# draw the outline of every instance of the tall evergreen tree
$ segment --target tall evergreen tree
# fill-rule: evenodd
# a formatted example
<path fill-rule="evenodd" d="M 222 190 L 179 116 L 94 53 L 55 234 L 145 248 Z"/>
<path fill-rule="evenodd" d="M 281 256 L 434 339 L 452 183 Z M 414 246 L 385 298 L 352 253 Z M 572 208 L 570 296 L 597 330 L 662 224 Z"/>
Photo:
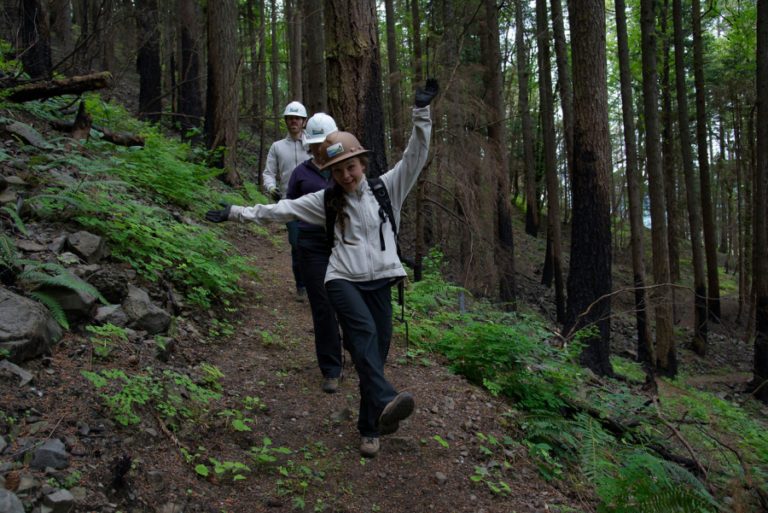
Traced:
<path fill-rule="evenodd" d="M 610 341 L 611 243 L 610 212 L 611 160 L 608 121 L 605 6 L 602 0 L 570 0 L 569 5 L 569 17 L 571 24 L 574 97 L 574 167 L 572 182 L 573 205 L 570 268 L 568 279 L 568 296 L 566 329 L 573 331 L 592 325 L 597 329 L 585 339 L 585 346 L 581 356 L 581 363 L 599 375 L 613 375 L 613 370 L 609 358 Z"/>

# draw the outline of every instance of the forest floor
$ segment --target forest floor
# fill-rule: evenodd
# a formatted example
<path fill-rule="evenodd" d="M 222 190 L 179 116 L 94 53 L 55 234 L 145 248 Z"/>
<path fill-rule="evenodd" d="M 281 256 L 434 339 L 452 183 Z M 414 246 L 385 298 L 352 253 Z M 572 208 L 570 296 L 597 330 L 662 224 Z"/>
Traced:
<path fill-rule="evenodd" d="M 172 352 L 166 363 L 157 359 L 153 345 L 134 343 L 115 348 L 109 360 L 97 360 L 78 334 L 69 333 L 55 348 L 51 357 L 29 362 L 24 367 L 36 376 L 30 387 L 19 389 L 7 380 L 0 389 L 0 404 L 26 413 L 19 421 L 17 443 L 44 435 L 64 440 L 72 456 L 68 470 L 50 475 L 61 484 L 69 479 L 80 501 L 77 511 L 132 512 L 277 512 L 302 511 L 411 513 L 415 511 L 493 513 L 565 511 L 595 511 L 595 499 L 579 482 L 545 481 L 524 446 L 505 448 L 488 440 L 520 439 L 514 427 L 521 416 L 512 405 L 451 373 L 437 355 L 406 359 L 403 341 L 395 339 L 385 371 L 398 390 L 410 390 L 416 398 L 416 410 L 396 434 L 384 437 L 380 454 L 371 460 L 359 457 L 356 424 L 358 380 L 348 354 L 339 393 L 327 395 L 320 390 L 321 376 L 315 361 L 309 304 L 295 301 L 286 233 L 281 225 L 258 232 L 250 226 L 230 224 L 225 228 L 240 254 L 256 257 L 259 278 L 244 280 L 245 296 L 227 315 L 193 311 L 181 317 Z M 155 408 L 133 404 L 140 422 L 128 427 L 118 425 L 96 389 L 81 375 L 81 370 L 118 369 L 131 376 L 148 367 L 172 371 L 214 384 L 222 396 L 169 430 Z M 692 383 L 708 388 L 718 387 L 724 395 L 737 396 L 749 376 L 749 346 L 731 336 L 734 327 L 722 324 L 713 328 L 710 356 L 703 360 L 682 347 L 679 361 Z M 521 294 L 547 296 L 535 287 L 535 269 L 522 267 Z M 631 343 L 622 334 L 630 321 L 617 320 L 616 351 L 632 353 Z M 490 491 L 500 483 L 478 478 L 483 469 L 499 469 L 506 486 L 501 494 Z M 516 251 L 534 251 L 533 243 L 518 236 Z M 201 332 L 215 318 L 220 333 Z M 211 474 L 205 478 L 194 468 L 204 463 Z M 234 419 L 241 419 L 248 430 L 236 430 Z M 224 471 L 217 474 L 209 458 L 214 458 Z M 238 462 L 250 468 L 236 472 Z M 188 400 L 189 389 L 179 393 Z"/>

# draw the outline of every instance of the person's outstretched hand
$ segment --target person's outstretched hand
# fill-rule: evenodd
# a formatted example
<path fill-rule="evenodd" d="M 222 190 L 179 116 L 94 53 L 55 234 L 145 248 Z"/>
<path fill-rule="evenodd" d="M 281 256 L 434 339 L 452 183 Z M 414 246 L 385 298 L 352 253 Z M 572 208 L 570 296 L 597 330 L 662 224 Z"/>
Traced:
<path fill-rule="evenodd" d="M 209 210 L 205 216 L 207 220 L 213 222 L 218 223 L 227 221 L 230 213 L 231 205 L 224 203 L 219 204 L 225 208 L 221 210 Z"/>
<path fill-rule="evenodd" d="M 415 105 L 420 108 L 428 106 L 433 99 L 438 94 L 439 88 L 438 80 L 435 78 L 428 78 L 424 90 L 421 89 L 421 87 L 417 87 L 415 98 Z"/>

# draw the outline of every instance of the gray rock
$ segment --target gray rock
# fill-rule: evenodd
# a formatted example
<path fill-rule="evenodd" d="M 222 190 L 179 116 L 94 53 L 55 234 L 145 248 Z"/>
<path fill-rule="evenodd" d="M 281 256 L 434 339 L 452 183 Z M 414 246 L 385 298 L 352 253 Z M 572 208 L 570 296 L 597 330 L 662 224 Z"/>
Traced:
<path fill-rule="evenodd" d="M 100 269 L 92 274 L 87 279 L 88 283 L 95 287 L 110 303 L 122 303 L 128 293 L 128 279 L 125 273 L 118 270 L 111 269 L 106 267 Z"/>
<path fill-rule="evenodd" d="M 100 324 L 111 324 L 120 327 L 125 327 L 128 323 L 128 318 L 121 305 L 117 304 L 118 305 L 107 305 L 98 307 L 94 320 Z"/>
<path fill-rule="evenodd" d="M 2 453 L 8 445 L 4 437 L 5 436 L 0 435 L 0 454 L 2 454 Z"/>
<path fill-rule="evenodd" d="M 74 275 L 70 275 L 70 281 L 77 283 L 82 284 L 83 289 L 74 289 L 64 286 L 46 284 L 36 289 L 38 292 L 46 294 L 59 303 L 69 321 L 77 321 L 84 318 L 91 318 L 97 298 L 93 295 L 84 291 L 88 284 L 83 280 Z"/>
<path fill-rule="evenodd" d="M 38 252 L 46 250 L 46 246 L 34 241 L 27 239 L 22 239 L 17 242 L 17 248 L 27 252 Z"/>
<path fill-rule="evenodd" d="M 71 509 L 74 503 L 74 497 L 67 489 L 59 489 L 53 493 L 45 496 L 43 500 L 44 505 L 50 507 L 53 513 L 68 513 Z"/>
<path fill-rule="evenodd" d="M 25 143 L 42 149 L 46 149 L 50 148 L 50 144 L 33 128 L 30 126 L 20 122 L 14 122 L 6 126 L 6 130 L 22 139 Z"/>
<path fill-rule="evenodd" d="M 443 472 L 439 471 L 435 473 L 435 481 L 438 485 L 442 485 L 446 483 L 448 478 L 447 477 Z"/>
<path fill-rule="evenodd" d="M 7 360 L 2 360 L 0 363 L 0 370 L 4 370 L 12 373 L 17 375 L 20 379 L 18 386 L 22 387 L 28 384 L 32 380 L 34 376 L 30 373 L 21 368 L 13 363 Z M 1 448 L 0 452 L 2 452 Z"/>
<path fill-rule="evenodd" d="M 62 469 L 68 467 L 69 463 L 69 458 L 64 445 L 59 439 L 53 439 L 46 442 L 38 449 L 34 452 L 33 459 L 30 465 L 35 468 L 42 469 L 49 467 L 57 469 Z"/>
<path fill-rule="evenodd" d="M 167 312 L 152 303 L 147 292 L 146 292 L 132 285 L 128 285 L 128 294 L 122 305 L 129 321 L 129 327 L 146 331 L 147 333 L 152 334 L 163 332 L 167 329 L 170 324 L 171 318 Z"/>
<path fill-rule="evenodd" d="M 58 254 L 63 250 L 66 244 L 67 237 L 64 234 L 53 239 L 48 245 L 48 249 L 53 252 Z"/>
<path fill-rule="evenodd" d="M 0 286 L 0 350 L 7 350 L 10 354 L 10 360 L 17 363 L 33 358 L 48 351 L 53 341 L 58 340 L 62 334 L 62 330 L 60 326 L 53 318 L 45 307 L 41 304 L 13 293 Z"/>
<path fill-rule="evenodd" d="M 26 513 L 22 503 L 14 493 L 4 489 L 0 489 L 0 513 Z"/>
<path fill-rule="evenodd" d="M 108 255 L 108 250 L 102 237 L 85 231 L 78 231 L 68 237 L 67 242 L 71 249 L 85 261 L 90 264 L 96 263 Z"/>

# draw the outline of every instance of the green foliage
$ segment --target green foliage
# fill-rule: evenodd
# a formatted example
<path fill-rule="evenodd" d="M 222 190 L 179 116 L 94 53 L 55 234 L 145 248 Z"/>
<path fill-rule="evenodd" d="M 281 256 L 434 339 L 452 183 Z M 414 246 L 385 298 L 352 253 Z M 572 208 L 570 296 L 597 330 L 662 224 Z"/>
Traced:
<path fill-rule="evenodd" d="M 125 329 L 109 323 L 101 326 L 86 326 L 86 329 L 95 335 L 91 339 L 94 353 L 101 359 L 107 359 L 113 348 L 121 342 L 128 342 L 127 333 Z"/>
<path fill-rule="evenodd" d="M 157 375 L 152 368 L 146 368 L 146 374 L 128 375 L 120 369 L 105 369 L 98 373 L 90 371 L 81 371 L 81 374 L 91 381 L 95 388 L 100 389 L 106 387 L 110 390 L 102 392 L 101 396 L 114 415 L 117 422 L 125 427 L 138 423 L 141 419 L 134 409 L 143 406 L 153 407 L 157 412 L 172 428 L 176 428 L 181 421 L 194 422 L 202 419 L 208 412 L 207 407 L 210 402 L 219 398 L 219 393 L 197 385 L 189 377 L 168 369 Z"/>

